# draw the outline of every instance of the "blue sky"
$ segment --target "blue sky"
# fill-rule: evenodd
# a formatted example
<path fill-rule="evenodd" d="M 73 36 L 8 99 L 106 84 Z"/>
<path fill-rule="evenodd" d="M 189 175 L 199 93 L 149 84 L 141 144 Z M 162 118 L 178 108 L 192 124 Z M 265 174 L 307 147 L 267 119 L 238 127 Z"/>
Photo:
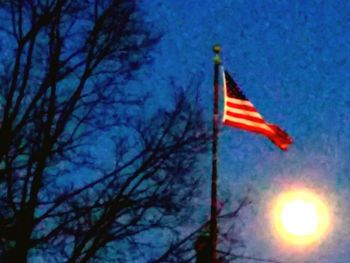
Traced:
<path fill-rule="evenodd" d="M 248 188 L 253 189 L 253 206 L 242 215 L 244 223 L 241 234 L 246 243 L 246 255 L 272 257 L 284 262 L 343 263 L 350 261 L 350 254 L 347 250 L 350 244 L 350 207 L 349 203 L 350 133 L 350 63 L 349 59 L 350 41 L 350 1 L 310 1 L 292 0 L 288 1 L 196 0 L 143 1 L 143 7 L 147 14 L 147 19 L 156 24 L 158 29 L 164 32 L 164 37 L 155 51 L 155 63 L 143 71 L 143 84 L 158 93 L 157 99 L 165 103 L 169 94 L 169 77 L 186 86 L 193 77 L 199 78 L 201 97 L 209 121 L 211 120 L 212 104 L 213 59 L 212 45 L 219 42 L 222 47 L 222 60 L 225 67 L 234 77 L 248 97 L 268 121 L 279 125 L 288 131 L 295 141 L 288 152 L 282 152 L 261 136 L 226 127 L 220 126 L 219 157 L 219 194 L 230 193 L 234 196 L 244 194 Z M 268 226 L 269 222 L 267 214 L 269 204 L 276 194 L 293 185 L 309 188 L 321 195 L 327 202 L 333 213 L 333 230 L 321 244 L 301 253 L 277 245 Z M 210 168 L 210 162 L 203 162 L 203 171 Z"/>

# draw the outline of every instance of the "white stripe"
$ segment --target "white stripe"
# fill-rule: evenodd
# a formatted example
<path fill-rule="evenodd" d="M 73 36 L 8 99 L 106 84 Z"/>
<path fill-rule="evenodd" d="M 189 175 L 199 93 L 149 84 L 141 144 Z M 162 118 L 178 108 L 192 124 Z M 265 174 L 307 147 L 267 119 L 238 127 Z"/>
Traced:
<path fill-rule="evenodd" d="M 224 68 L 225 67 L 221 66 L 222 72 L 223 83 L 224 95 L 224 104 L 226 107 L 227 99 L 228 99 L 227 96 L 226 81 L 225 73 Z M 222 119 L 223 123 L 226 118 L 226 110 L 224 108 L 223 121 Z"/>
<path fill-rule="evenodd" d="M 246 115 L 251 117 L 255 117 L 263 120 L 263 117 L 257 112 L 256 112 L 245 110 L 234 108 L 226 105 L 225 109 L 226 107 L 225 113 L 226 111 L 226 110 L 230 112 L 239 114 Z"/>
<path fill-rule="evenodd" d="M 234 122 L 236 122 L 250 126 L 255 127 L 261 128 L 269 132 L 275 133 L 274 132 L 267 124 L 257 123 L 252 121 L 239 118 L 232 117 L 230 116 L 226 116 L 226 120 L 225 118 L 224 121 L 227 120 Z"/>
<path fill-rule="evenodd" d="M 236 104 L 248 106 L 254 107 L 254 106 L 250 101 L 244 100 L 233 98 L 227 97 L 226 101 L 227 100 L 229 102 Z"/>

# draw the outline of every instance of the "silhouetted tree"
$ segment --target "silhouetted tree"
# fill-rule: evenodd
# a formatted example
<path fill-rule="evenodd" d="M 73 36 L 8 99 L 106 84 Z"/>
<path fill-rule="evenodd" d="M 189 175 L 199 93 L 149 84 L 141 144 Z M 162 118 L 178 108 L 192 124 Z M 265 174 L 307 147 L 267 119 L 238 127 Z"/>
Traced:
<path fill-rule="evenodd" d="M 176 262 L 190 263 L 191 262 L 202 263 L 211 262 L 210 245 L 211 241 L 209 227 L 211 221 L 207 221 L 194 230 L 188 235 L 184 237 L 175 239 L 164 253 L 153 261 L 154 263 L 169 262 L 175 263 Z M 225 262 L 226 258 L 234 256 L 237 256 L 237 250 L 243 246 L 243 242 L 240 239 L 239 234 L 236 229 L 239 224 L 238 221 L 241 210 L 251 204 L 251 200 L 247 196 L 238 201 L 237 207 L 233 211 L 225 212 L 220 209 L 218 218 L 219 228 L 219 234 L 218 239 L 219 243 L 218 252 L 219 258 L 217 263 Z M 228 199 L 224 203 L 229 204 Z M 241 255 L 237 257 L 245 258 Z M 225 252 L 221 251 L 222 248 Z"/>
<path fill-rule="evenodd" d="M 255 262 L 278 263 L 283 263 L 279 260 L 266 258 L 266 255 L 259 257 L 249 256 L 249 249 L 241 238 L 239 231 L 241 223 L 245 221 L 242 217 L 242 210 L 245 209 L 252 204 L 251 193 L 248 192 L 244 197 L 234 201 L 231 197 L 226 198 L 226 200 L 222 202 L 222 207 L 219 212 L 218 221 L 219 230 L 218 241 L 218 256 L 217 263 L 240 262 Z M 210 244 L 211 240 L 209 231 L 210 221 L 208 221 L 199 226 L 187 235 L 181 237 L 177 236 L 174 238 L 166 250 L 160 255 L 151 261 L 153 263 L 178 263 L 176 262 L 189 263 L 193 262 L 200 263 L 206 263 L 211 261 L 210 252 Z M 232 207 L 232 202 L 236 203 L 235 209 L 230 211 L 223 207 Z"/>
<path fill-rule="evenodd" d="M 149 53 L 152 47 L 159 40 L 159 35 L 152 35 L 134 0 L 116 1 L 99 0 L 89 1 L 57 0 L 15 0 L 0 2 L 2 48 L 0 71 L 0 238 L 1 260 L 5 262 L 26 262 L 29 258 L 41 257 L 46 262 L 100 262 L 109 260 L 125 262 L 150 245 L 142 241 L 142 234 L 152 229 L 173 229 L 181 220 L 181 212 L 188 203 L 195 190 L 198 179 L 193 172 L 198 153 L 204 151 L 208 138 L 195 97 L 191 97 L 173 84 L 173 88 L 178 90 L 165 109 L 157 109 L 153 104 L 152 111 L 142 108 L 147 102 L 147 95 L 140 84 L 139 90 L 125 90 L 123 85 L 141 65 L 151 61 Z M 107 166 L 95 161 L 98 154 L 90 153 L 98 146 L 98 134 L 107 134 L 111 139 L 114 153 L 104 157 L 110 159 Z"/>

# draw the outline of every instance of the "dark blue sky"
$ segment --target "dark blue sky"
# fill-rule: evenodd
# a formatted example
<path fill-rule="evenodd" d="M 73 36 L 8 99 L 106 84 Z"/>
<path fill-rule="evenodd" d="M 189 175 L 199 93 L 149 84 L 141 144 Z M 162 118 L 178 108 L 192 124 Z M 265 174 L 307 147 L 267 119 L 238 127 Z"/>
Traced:
<path fill-rule="evenodd" d="M 248 188 L 253 189 L 253 207 L 243 215 L 245 223 L 241 235 L 247 244 L 246 255 L 272 257 L 284 262 L 343 263 L 350 261 L 350 207 L 349 203 L 350 119 L 350 63 L 349 59 L 350 41 L 350 1 L 309 1 L 293 0 L 287 1 L 202 0 L 144 1 L 144 7 L 150 20 L 165 34 L 155 53 L 155 63 L 139 75 L 145 77 L 142 81 L 146 88 L 154 90 L 165 103 L 170 92 L 168 79 L 173 76 L 179 84 L 187 85 L 193 76 L 200 78 L 199 82 L 203 105 L 206 109 L 209 122 L 211 120 L 213 68 L 212 60 L 213 54 L 211 47 L 215 43 L 220 43 L 223 49 L 221 54 L 224 66 L 234 77 L 248 97 L 268 121 L 279 125 L 288 131 L 295 141 L 288 152 L 282 152 L 263 137 L 227 127 L 220 127 L 219 156 L 219 182 L 220 194 L 231 192 L 233 196 L 245 193 Z M 317 247 L 303 253 L 298 253 L 276 246 L 270 230 L 266 208 L 276 194 L 293 185 L 309 188 L 323 196 L 332 210 L 334 227 L 329 236 Z M 210 168 L 210 162 L 203 162 L 203 170 Z"/>

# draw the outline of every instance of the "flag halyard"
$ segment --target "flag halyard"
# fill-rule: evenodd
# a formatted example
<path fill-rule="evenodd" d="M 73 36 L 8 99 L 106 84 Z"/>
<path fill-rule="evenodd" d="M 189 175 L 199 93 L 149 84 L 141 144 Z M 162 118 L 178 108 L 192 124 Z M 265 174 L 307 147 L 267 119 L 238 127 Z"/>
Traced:
<path fill-rule="evenodd" d="M 251 102 L 246 97 L 232 77 L 228 73 L 227 71 L 223 71 L 224 101 L 224 106 L 223 123 L 229 126 L 260 134 L 263 135 L 269 139 L 278 147 L 282 150 L 287 150 L 289 145 L 293 142 L 292 138 L 282 129 L 276 125 L 267 123 Z"/>

